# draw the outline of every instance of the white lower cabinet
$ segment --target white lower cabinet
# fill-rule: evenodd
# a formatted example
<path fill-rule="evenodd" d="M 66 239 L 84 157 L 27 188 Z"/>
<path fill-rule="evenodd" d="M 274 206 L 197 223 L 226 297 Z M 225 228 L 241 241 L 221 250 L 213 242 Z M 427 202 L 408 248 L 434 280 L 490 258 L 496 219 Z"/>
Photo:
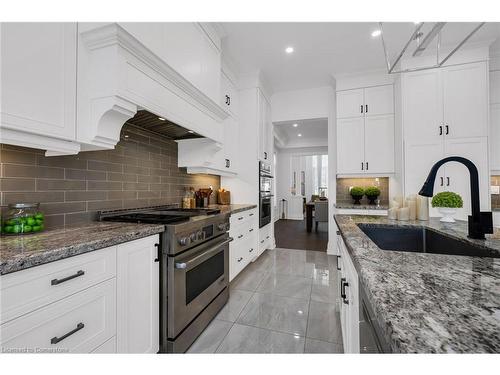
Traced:
<path fill-rule="evenodd" d="M 341 236 L 338 236 L 339 257 L 338 257 L 339 283 L 340 295 L 338 303 L 340 307 L 341 324 L 344 350 L 345 353 L 359 353 L 359 340 L 360 336 L 359 331 L 359 324 L 360 320 L 359 313 L 359 287 L 358 276 Z"/>
<path fill-rule="evenodd" d="M 249 263 L 250 263 L 257 258 L 259 254 L 258 239 L 258 222 L 257 209 L 253 209 L 230 215 L 230 235 L 233 239 L 229 247 L 229 278 L 231 282 Z"/>
<path fill-rule="evenodd" d="M 112 353 L 116 352 L 137 353 L 156 353 L 159 348 L 159 263 L 155 261 L 158 255 L 155 244 L 159 242 L 158 234 L 148 237 L 5 275 L 0 277 L 1 306 L 0 311 L 0 350 L 4 352 L 91 353 Z"/>
<path fill-rule="evenodd" d="M 3 351 L 13 350 L 25 348 L 36 352 L 59 353 L 57 352 L 86 353 L 90 352 L 115 335 L 116 329 L 116 281 L 114 278 L 25 315 L 0 326 L 1 332 L 1 345 Z"/>
<path fill-rule="evenodd" d="M 117 251 L 117 306 L 118 310 L 117 319 L 117 353 L 157 353 L 159 349 L 159 262 L 157 245 L 159 241 L 157 236 L 153 236 L 120 245 Z"/>

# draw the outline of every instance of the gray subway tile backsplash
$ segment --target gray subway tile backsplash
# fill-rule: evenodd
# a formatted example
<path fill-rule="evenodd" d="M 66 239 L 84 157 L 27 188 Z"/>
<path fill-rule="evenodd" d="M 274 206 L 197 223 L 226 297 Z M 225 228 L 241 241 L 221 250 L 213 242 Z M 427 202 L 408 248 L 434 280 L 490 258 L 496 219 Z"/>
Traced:
<path fill-rule="evenodd" d="M 192 186 L 196 188 L 212 186 L 216 191 L 220 186 L 220 177 L 211 175 L 189 175 L 184 168 L 177 168 L 177 142 L 127 124 L 122 128 L 122 138 L 114 150 L 80 152 L 78 155 L 45 157 L 43 150 L 0 144 L 0 200 L 3 211 L 9 203 L 39 201 L 47 217 L 47 227 L 61 227 L 85 223 L 96 219 L 96 211 L 104 209 L 131 208 L 156 205 L 180 203 L 186 187 Z M 125 139 L 124 134 L 130 136 Z"/>

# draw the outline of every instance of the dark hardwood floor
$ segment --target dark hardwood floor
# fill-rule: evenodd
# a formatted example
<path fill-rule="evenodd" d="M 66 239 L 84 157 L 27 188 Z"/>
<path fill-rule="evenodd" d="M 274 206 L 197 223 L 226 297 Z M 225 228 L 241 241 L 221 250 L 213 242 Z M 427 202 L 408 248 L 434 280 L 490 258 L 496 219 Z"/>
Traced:
<path fill-rule="evenodd" d="M 326 252 L 328 240 L 328 227 L 327 223 L 319 223 L 318 232 L 315 232 L 313 223 L 313 229 L 311 233 L 307 233 L 306 228 L 305 220 L 300 221 L 298 220 L 284 220 L 282 219 L 275 222 L 275 232 L 276 246 L 279 248 L 298 249 L 320 251 Z"/>

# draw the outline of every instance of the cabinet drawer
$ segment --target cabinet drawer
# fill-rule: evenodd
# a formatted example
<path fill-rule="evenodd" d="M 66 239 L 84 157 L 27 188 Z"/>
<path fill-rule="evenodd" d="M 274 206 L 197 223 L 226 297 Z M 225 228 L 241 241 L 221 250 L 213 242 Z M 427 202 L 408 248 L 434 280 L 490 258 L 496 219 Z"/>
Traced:
<path fill-rule="evenodd" d="M 116 246 L 77 256 L 6 275 L 0 277 L 0 291 L 2 298 L 0 310 L 0 323 L 4 323 L 22 315 L 75 293 L 115 276 L 116 272 Z"/>
<path fill-rule="evenodd" d="M 82 353 L 88 353 L 102 344 L 116 334 L 116 279 L 109 280 L 14 320 L 4 324 L 0 328 L 2 332 L 1 341 L 2 349 L 11 348 L 26 348 L 30 350 L 40 350 Z"/>
<path fill-rule="evenodd" d="M 257 211 L 257 209 L 251 209 L 253 210 L 249 210 L 234 214 L 232 214 L 230 218 L 230 222 L 231 228 L 235 228 L 241 226 L 239 225 L 247 224 L 254 221 L 254 219 L 258 218 Z"/>

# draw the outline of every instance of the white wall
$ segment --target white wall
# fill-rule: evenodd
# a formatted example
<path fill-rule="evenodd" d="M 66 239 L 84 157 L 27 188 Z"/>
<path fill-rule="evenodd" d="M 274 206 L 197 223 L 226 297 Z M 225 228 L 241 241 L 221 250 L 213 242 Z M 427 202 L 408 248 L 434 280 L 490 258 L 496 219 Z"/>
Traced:
<path fill-rule="evenodd" d="M 329 102 L 331 98 L 332 88 L 331 86 L 302 90 L 286 91 L 274 93 L 271 99 L 272 113 L 272 121 L 275 122 L 295 120 L 300 120 L 320 118 L 327 118 L 329 114 Z"/>

